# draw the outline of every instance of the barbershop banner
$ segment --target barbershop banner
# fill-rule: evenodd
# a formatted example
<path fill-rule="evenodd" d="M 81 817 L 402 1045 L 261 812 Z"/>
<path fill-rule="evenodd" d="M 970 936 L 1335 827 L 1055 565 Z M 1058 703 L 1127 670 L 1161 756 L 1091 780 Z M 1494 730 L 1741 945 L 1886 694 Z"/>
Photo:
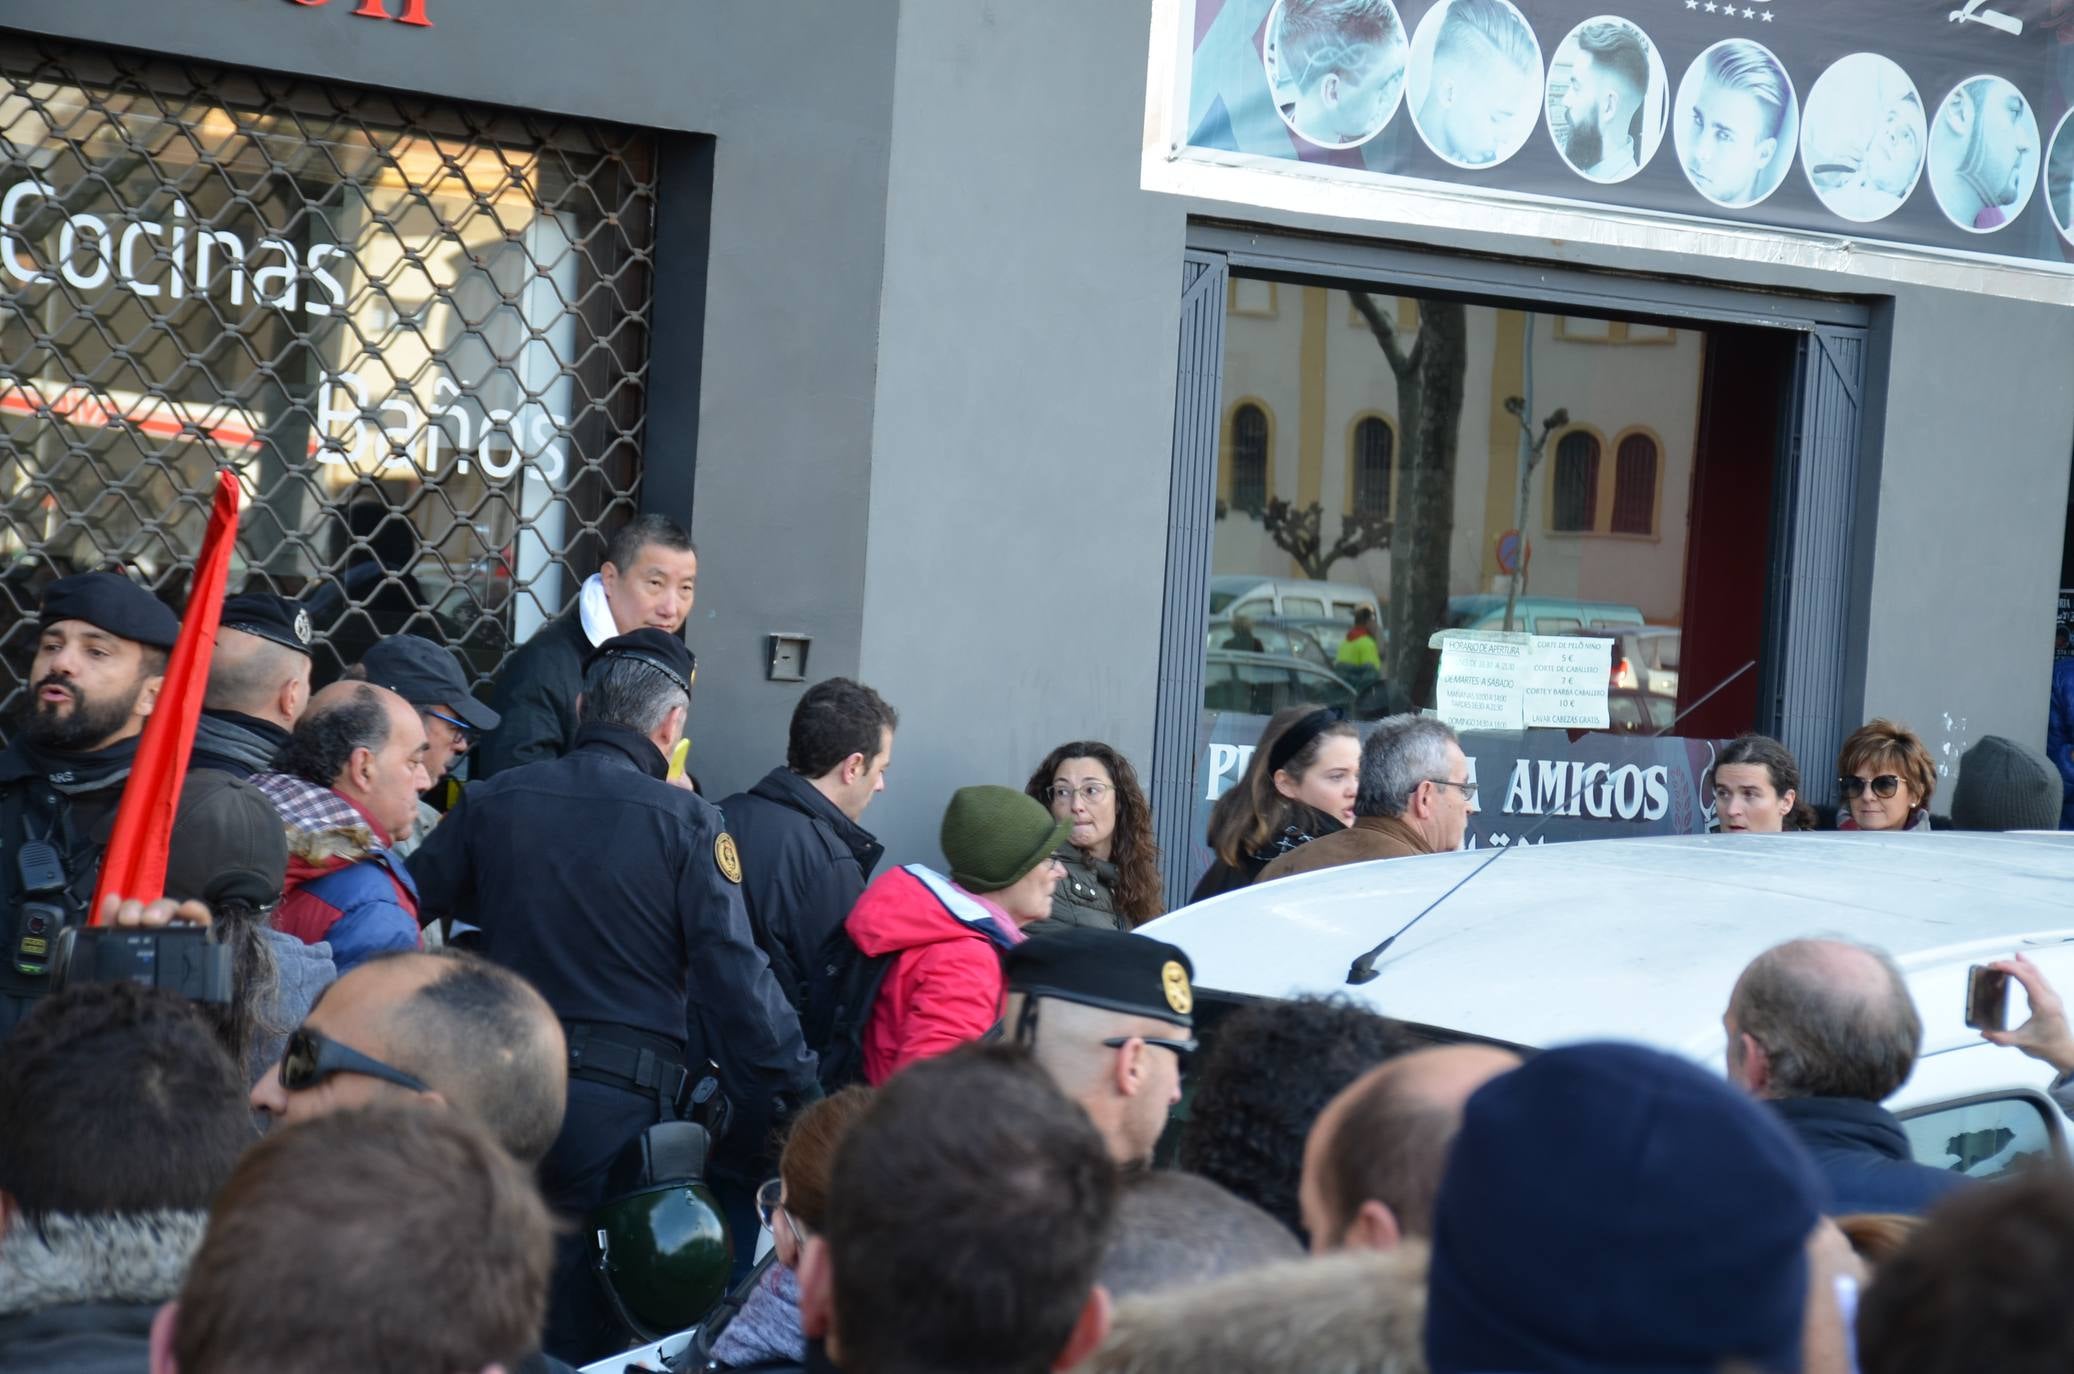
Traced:
<path fill-rule="evenodd" d="M 1707 833 L 1715 818 L 1705 783 L 1719 744 L 1711 740 L 1596 733 L 1535 729 L 1516 732 L 1466 732 L 1460 738 L 1479 794 L 1472 805 L 1466 848 L 1604 838 Z M 1191 883 L 1212 861 L 1204 839 L 1214 802 L 1243 777 L 1267 717 L 1210 712 L 1203 724 L 1191 832 L 1196 843 Z M 1374 723 L 1360 725 L 1364 738 Z"/>
<path fill-rule="evenodd" d="M 1190 56 L 1180 74 L 1174 159 L 1281 160 L 1339 179 L 1484 192 L 1573 209 L 1605 206 L 1681 221 L 1710 221 L 2062 267 L 2074 260 L 2074 130 L 2067 117 L 2074 6 L 2060 0 L 1444 0 L 1179 0 Z"/>

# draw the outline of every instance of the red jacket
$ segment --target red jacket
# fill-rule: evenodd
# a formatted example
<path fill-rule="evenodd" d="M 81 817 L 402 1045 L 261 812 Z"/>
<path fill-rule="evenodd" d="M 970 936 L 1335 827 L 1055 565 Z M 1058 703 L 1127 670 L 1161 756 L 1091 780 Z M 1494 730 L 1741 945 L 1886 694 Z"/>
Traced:
<path fill-rule="evenodd" d="M 1002 953 L 1024 938 L 1004 912 L 921 865 L 911 865 L 881 874 L 864 892 L 844 923 L 851 939 L 865 956 L 896 956 L 881 985 L 862 1039 L 865 1078 L 876 1087 L 909 1062 L 943 1053 L 985 1035 L 1000 1018 L 1004 987 Z"/>

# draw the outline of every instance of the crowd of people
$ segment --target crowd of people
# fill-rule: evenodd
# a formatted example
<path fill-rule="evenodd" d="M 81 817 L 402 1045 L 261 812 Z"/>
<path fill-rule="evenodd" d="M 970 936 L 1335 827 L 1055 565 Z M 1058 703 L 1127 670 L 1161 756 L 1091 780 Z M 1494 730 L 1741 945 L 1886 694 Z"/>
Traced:
<path fill-rule="evenodd" d="M 10 921 L 0 1019 L 0 1371 L 558 1370 L 696 1323 L 704 1368 L 844 1371 L 1310 1369 L 1399 1371 L 2042 1369 L 2074 1356 L 2064 1271 L 2019 1273 L 1984 1235 L 2006 1226 L 2038 1257 L 2074 1251 L 2074 1182 L 2053 1169 L 1992 1187 L 1915 1163 L 1887 1101 L 1914 1070 L 1923 1028 L 1895 962 L 1877 948 L 1813 937 L 1767 950 L 1723 994 L 1724 1076 L 1638 1046 L 1446 1043 L 1348 1000 L 1298 998 L 1233 1011 L 1204 1055 L 1189 954 L 1135 928 L 1168 910 L 1150 808 L 1131 761 L 1101 740 L 1063 742 L 1017 787 L 975 783 L 950 797 L 939 828 L 944 867 L 891 866 L 863 819 L 892 765 L 899 715 L 869 686 L 832 678 L 800 696 L 780 766 L 717 805 L 699 794 L 682 749 L 697 663 L 684 640 L 698 557 L 683 529 L 647 516 L 618 533 L 575 607 L 522 647 L 481 702 L 449 649 L 408 635 L 374 641 L 316 692 L 308 608 L 261 592 L 225 599 L 159 902 L 109 895 L 99 917 L 139 937 L 200 929 L 226 962 L 223 987 L 191 998 L 68 964 L 180 621 L 114 573 L 61 579 L 45 599 L 27 716 L 0 757 L 0 896 Z M 1324 867 L 1461 848 L 1477 789 L 1455 733 L 1432 717 L 1392 716 L 1363 735 L 1336 713 L 1301 706 L 1277 715 L 1209 825 L 1214 860 L 1194 898 Z M 1844 743 L 1837 829 L 1931 829 L 1938 770 L 1912 732 L 1876 719 Z M 1709 781 L 1724 832 L 1816 827 L 1796 762 L 1778 742 L 1750 735 L 1721 750 Z M 1995 830 L 2057 823 L 2058 772 L 2022 747 L 1989 738 L 1968 755 L 1950 822 Z M 2026 988 L 2031 1019 L 1987 1037 L 2054 1066 L 2053 1097 L 2074 1109 L 2074 1031 L 2044 975 L 2020 956 L 1997 966 Z M 598 1217 L 647 1205 L 690 1208 L 633 1254 Z"/>

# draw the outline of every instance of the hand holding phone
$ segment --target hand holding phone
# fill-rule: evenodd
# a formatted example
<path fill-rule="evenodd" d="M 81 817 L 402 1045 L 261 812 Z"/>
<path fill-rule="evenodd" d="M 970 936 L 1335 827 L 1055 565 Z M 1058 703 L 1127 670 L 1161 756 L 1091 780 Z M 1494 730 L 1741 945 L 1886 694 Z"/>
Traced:
<path fill-rule="evenodd" d="M 1969 966 L 1965 1021 L 1966 1026 L 1983 1031 L 2007 1031 L 2008 993 L 2009 973 L 1984 964 Z"/>

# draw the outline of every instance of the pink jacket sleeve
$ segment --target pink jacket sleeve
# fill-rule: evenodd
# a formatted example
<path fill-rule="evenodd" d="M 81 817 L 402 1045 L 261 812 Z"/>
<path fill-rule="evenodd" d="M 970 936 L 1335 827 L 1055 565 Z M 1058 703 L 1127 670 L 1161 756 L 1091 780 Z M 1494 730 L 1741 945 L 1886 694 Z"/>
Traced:
<path fill-rule="evenodd" d="M 908 1009 L 888 1074 L 915 1060 L 939 1055 L 986 1034 L 1000 1017 L 1003 980 L 999 956 L 989 941 L 960 939 L 916 950 L 905 999 Z"/>

